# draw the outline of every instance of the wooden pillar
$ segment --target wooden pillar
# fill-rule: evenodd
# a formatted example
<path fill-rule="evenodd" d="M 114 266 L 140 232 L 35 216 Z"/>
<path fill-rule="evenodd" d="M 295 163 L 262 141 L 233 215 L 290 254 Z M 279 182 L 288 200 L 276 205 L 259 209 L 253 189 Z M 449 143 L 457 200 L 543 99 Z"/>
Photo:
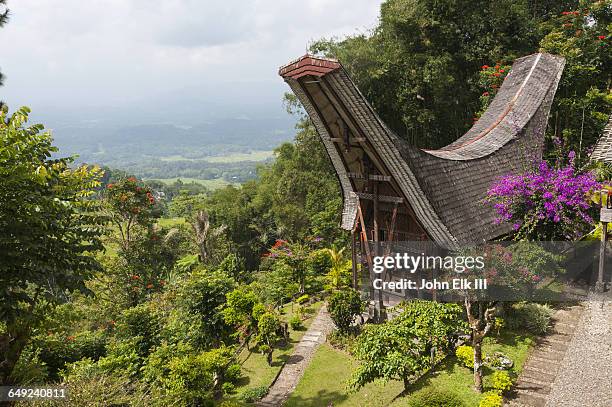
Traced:
<path fill-rule="evenodd" d="M 377 256 L 381 255 L 380 251 L 379 242 L 379 224 L 378 220 L 379 216 L 378 209 L 378 181 L 372 181 L 373 185 L 373 228 L 374 226 L 373 237 L 375 250 L 374 251 L 374 255 Z M 386 319 L 384 305 L 383 296 L 383 292 L 382 288 L 376 291 L 376 318 L 378 322 L 382 322 Z M 384 272 L 381 276 L 384 281 L 386 272 Z"/>
<path fill-rule="evenodd" d="M 595 288 L 597 292 L 602 292 L 605 290 L 604 275 L 606 259 L 607 230 L 608 226 L 608 222 L 601 221 L 602 227 L 600 250 L 600 255 L 599 262 L 598 277 Z"/>
<path fill-rule="evenodd" d="M 356 237 L 356 232 L 354 229 L 351 233 L 351 250 L 352 272 L 352 285 L 354 290 L 358 290 L 358 285 L 357 264 L 357 256 L 356 249 L 357 251 Z"/>

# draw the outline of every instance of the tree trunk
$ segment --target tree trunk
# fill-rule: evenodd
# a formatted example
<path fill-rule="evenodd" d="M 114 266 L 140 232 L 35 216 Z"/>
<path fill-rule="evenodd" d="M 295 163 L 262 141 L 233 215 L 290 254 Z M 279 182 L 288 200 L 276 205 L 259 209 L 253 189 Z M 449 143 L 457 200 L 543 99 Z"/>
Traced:
<path fill-rule="evenodd" d="M 269 366 L 272 366 L 272 357 L 273 351 L 269 351 L 266 356 L 267 362 Z"/>
<path fill-rule="evenodd" d="M 474 376 L 474 382 L 475 388 L 478 392 L 482 393 L 483 389 L 482 376 L 482 365 L 483 367 L 482 358 L 482 339 L 475 331 L 473 334 L 472 344 L 474 353 L 474 368 L 473 372 Z"/>
<path fill-rule="evenodd" d="M 10 332 L 0 336 L 0 385 L 4 386 L 12 384 L 11 375 L 15 366 L 20 358 L 21 354 L 27 343 L 27 338 L 30 336 L 23 332 L 12 333 Z"/>
<path fill-rule="evenodd" d="M 410 385 L 410 382 L 408 376 L 404 376 L 403 379 L 404 390 L 403 392 L 404 394 L 408 394 L 408 389 Z"/>

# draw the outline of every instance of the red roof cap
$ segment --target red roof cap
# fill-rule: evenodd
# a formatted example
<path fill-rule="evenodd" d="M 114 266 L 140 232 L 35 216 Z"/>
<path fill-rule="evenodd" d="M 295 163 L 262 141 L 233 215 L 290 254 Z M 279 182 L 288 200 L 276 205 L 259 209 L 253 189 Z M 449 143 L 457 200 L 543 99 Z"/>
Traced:
<path fill-rule="evenodd" d="M 279 75 L 285 78 L 297 79 L 303 76 L 310 75 L 321 77 L 328 73 L 341 67 L 340 63 L 336 60 L 316 57 L 307 54 L 293 61 L 286 65 L 282 66 L 279 70 Z"/>

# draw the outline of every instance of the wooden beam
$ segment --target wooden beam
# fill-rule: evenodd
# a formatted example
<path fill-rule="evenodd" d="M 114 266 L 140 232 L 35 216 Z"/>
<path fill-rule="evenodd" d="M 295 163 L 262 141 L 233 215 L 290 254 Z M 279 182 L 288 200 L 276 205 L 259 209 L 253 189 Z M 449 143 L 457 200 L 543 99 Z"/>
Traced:
<path fill-rule="evenodd" d="M 395 203 L 403 203 L 404 199 L 400 197 L 394 196 L 382 195 L 378 195 L 377 199 L 382 202 Z M 355 194 L 361 199 L 371 200 L 375 200 L 375 198 L 374 194 L 359 192 Z"/>
<path fill-rule="evenodd" d="M 349 178 L 366 180 L 364 179 L 367 179 L 373 181 L 391 181 L 391 176 L 376 174 L 370 174 L 367 178 L 365 174 L 364 174 L 353 172 L 348 172 L 347 174 Z"/>

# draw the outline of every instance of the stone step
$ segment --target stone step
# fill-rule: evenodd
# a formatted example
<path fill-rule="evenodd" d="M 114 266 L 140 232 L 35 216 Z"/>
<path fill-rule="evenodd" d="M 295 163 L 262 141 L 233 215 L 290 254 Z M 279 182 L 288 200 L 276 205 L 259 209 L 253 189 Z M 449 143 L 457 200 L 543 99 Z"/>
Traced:
<path fill-rule="evenodd" d="M 544 360 L 540 360 L 530 359 L 530 360 L 524 369 L 528 368 L 531 370 L 547 374 L 555 375 L 560 365 L 551 364 L 550 361 Z"/>
<path fill-rule="evenodd" d="M 565 353 L 569 345 L 569 341 L 565 342 L 555 341 L 550 341 L 545 339 L 540 341 L 539 341 L 537 346 L 540 348 L 546 349 L 550 349 L 558 352 Z"/>
<path fill-rule="evenodd" d="M 551 389 L 551 384 L 543 383 L 536 379 L 529 378 L 521 376 L 515 387 L 516 390 L 525 390 L 542 395 L 546 395 L 550 393 Z"/>
<path fill-rule="evenodd" d="M 523 369 L 521 373 L 520 378 L 524 378 L 527 380 L 533 379 L 539 382 L 551 384 L 555 381 L 555 375 L 547 371 L 542 371 L 529 365 Z"/>
<path fill-rule="evenodd" d="M 553 351 L 549 349 L 545 350 L 541 348 L 537 348 L 531 355 L 533 357 L 537 359 L 543 359 L 550 362 L 550 361 L 560 363 L 564 357 L 564 353 L 560 352 Z"/>
<path fill-rule="evenodd" d="M 553 343 L 564 344 L 569 344 L 570 341 L 571 343 L 571 336 L 567 335 L 559 334 L 550 334 L 541 338 L 540 341 L 544 341 Z"/>
<path fill-rule="evenodd" d="M 546 399 L 543 396 L 531 393 L 531 392 L 523 390 L 517 390 L 518 396 L 514 400 L 522 404 L 532 407 L 545 407 L 546 403 Z"/>

